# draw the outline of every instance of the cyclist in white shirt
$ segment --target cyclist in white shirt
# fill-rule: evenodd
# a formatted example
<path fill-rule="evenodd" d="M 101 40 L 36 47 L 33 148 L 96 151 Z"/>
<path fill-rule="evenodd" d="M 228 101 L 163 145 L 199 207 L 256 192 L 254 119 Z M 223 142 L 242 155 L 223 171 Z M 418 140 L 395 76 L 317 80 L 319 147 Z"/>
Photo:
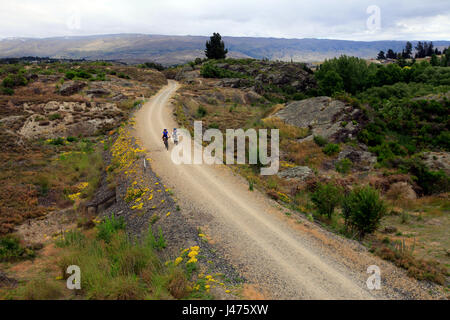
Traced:
<path fill-rule="evenodd" d="M 179 144 L 178 143 L 178 137 L 177 130 L 175 127 L 173 130 L 172 137 L 175 145 Z"/>

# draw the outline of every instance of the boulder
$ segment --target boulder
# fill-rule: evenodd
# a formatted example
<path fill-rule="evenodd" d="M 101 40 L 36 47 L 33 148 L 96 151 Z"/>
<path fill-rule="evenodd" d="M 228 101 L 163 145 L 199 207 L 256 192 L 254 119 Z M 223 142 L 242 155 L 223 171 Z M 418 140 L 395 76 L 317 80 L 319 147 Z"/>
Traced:
<path fill-rule="evenodd" d="M 249 91 L 245 93 L 244 96 L 245 103 L 251 104 L 254 103 L 260 102 L 265 100 L 262 96 L 253 91 Z"/>
<path fill-rule="evenodd" d="M 308 91 L 306 90 L 317 88 L 317 84 L 313 75 L 306 69 L 304 64 L 298 63 L 289 63 L 277 61 L 268 61 L 254 60 L 250 62 L 243 64 L 217 63 L 216 67 L 225 69 L 243 74 L 248 76 L 255 77 L 255 91 L 260 94 L 264 93 L 264 85 L 288 86 L 292 88 L 296 91 Z M 241 82 L 234 82 L 240 85 L 242 85 Z"/>
<path fill-rule="evenodd" d="M 15 279 L 8 277 L 4 272 L 0 270 L 0 287 L 15 287 L 18 285 L 18 281 Z"/>
<path fill-rule="evenodd" d="M 61 95 L 65 96 L 69 96 L 79 92 L 82 89 L 86 86 L 86 83 L 78 81 L 67 81 L 60 87 L 59 92 Z"/>
<path fill-rule="evenodd" d="M 341 101 L 333 99 L 329 97 L 323 96 L 288 103 L 285 108 L 279 111 L 274 115 L 289 124 L 295 126 L 302 128 L 309 128 L 312 136 L 319 135 L 330 141 L 341 142 L 347 138 L 351 138 L 357 133 L 359 129 L 358 125 L 352 122 L 362 117 L 362 113 L 359 109 L 355 109 Z"/>
<path fill-rule="evenodd" d="M 448 152 L 428 152 L 423 155 L 422 159 L 429 169 L 434 170 L 443 170 L 446 174 L 450 175 L 450 153 Z"/>
<path fill-rule="evenodd" d="M 314 173 L 309 167 L 305 166 L 297 166 L 292 168 L 290 168 L 282 171 L 277 174 L 280 178 L 291 179 L 298 179 L 302 181 L 303 181 L 314 175 Z"/>
<path fill-rule="evenodd" d="M 116 94 L 113 98 L 112 96 L 112 101 L 120 101 L 127 100 L 128 98 L 127 96 L 121 93 Z"/>
<path fill-rule="evenodd" d="M 96 97 L 104 96 L 105 95 L 109 95 L 110 93 L 110 91 L 102 88 L 94 88 L 86 91 L 87 94 Z"/>
<path fill-rule="evenodd" d="M 383 231 L 384 233 L 389 234 L 395 233 L 397 232 L 397 228 L 393 226 L 386 226 Z"/>
<path fill-rule="evenodd" d="M 222 79 L 217 85 L 217 86 L 224 87 L 239 88 L 246 87 L 250 86 L 250 82 L 248 79 L 236 78 L 224 78 L 226 79 Z"/>
<path fill-rule="evenodd" d="M 361 150 L 355 147 L 346 145 L 340 153 L 339 153 L 337 161 L 340 161 L 346 158 L 353 162 L 352 168 L 356 170 L 365 171 L 371 170 L 377 162 L 377 157 L 373 154 L 367 151 Z"/>

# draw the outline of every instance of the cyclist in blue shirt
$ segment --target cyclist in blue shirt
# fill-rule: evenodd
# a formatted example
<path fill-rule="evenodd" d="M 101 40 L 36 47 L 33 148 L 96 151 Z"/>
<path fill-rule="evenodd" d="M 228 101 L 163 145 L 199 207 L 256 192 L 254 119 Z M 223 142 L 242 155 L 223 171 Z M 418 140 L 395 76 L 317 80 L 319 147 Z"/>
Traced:
<path fill-rule="evenodd" d="M 167 150 L 168 150 L 168 144 L 169 134 L 166 128 L 165 130 L 164 128 L 163 132 L 162 139 Z"/>

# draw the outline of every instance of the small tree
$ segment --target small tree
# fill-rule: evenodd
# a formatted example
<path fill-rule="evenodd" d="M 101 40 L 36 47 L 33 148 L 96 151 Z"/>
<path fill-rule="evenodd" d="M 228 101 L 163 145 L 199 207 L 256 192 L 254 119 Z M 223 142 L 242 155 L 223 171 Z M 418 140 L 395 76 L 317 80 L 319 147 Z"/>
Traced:
<path fill-rule="evenodd" d="M 323 79 L 319 81 L 319 84 L 323 92 L 323 94 L 330 96 L 337 92 L 343 91 L 344 85 L 342 77 L 336 72 L 332 70 L 325 75 Z"/>
<path fill-rule="evenodd" d="M 438 66 L 440 65 L 440 61 L 438 59 L 436 54 L 434 53 L 433 53 L 430 60 L 430 64 L 433 66 Z"/>
<path fill-rule="evenodd" d="M 386 214 L 386 207 L 383 200 L 380 197 L 378 191 L 368 186 L 356 188 L 344 198 L 342 206 L 342 212 L 347 225 L 357 230 L 361 238 L 366 234 L 374 232 L 377 228 L 381 219 Z"/>
<path fill-rule="evenodd" d="M 205 54 L 208 59 L 225 59 L 229 49 L 225 49 L 225 46 L 220 34 L 218 33 L 213 33 L 213 36 L 211 36 L 209 41 L 206 42 L 206 47 Z"/>
<path fill-rule="evenodd" d="M 330 183 L 326 184 L 322 184 L 318 186 L 315 192 L 311 195 L 311 199 L 317 208 L 319 213 L 322 215 L 327 215 L 331 219 L 333 213 L 336 206 L 340 203 L 341 199 L 341 190 L 337 187 Z"/>
<path fill-rule="evenodd" d="M 378 54 L 377 58 L 378 60 L 382 60 L 386 59 L 385 54 L 385 52 L 384 51 L 380 51 Z"/>

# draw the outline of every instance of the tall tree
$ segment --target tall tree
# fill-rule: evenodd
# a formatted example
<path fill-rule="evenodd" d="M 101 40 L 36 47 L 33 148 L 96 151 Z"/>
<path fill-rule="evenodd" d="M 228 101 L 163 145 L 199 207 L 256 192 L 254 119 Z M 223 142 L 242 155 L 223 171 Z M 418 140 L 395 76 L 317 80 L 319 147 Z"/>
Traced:
<path fill-rule="evenodd" d="M 211 36 L 209 41 L 206 42 L 206 47 L 205 54 L 208 59 L 225 59 L 229 49 L 225 49 L 225 45 L 219 33 L 213 33 L 213 36 Z"/>
<path fill-rule="evenodd" d="M 431 56 L 430 63 L 432 66 L 439 66 L 439 64 L 440 64 L 438 59 L 435 53 L 434 52 Z"/>
<path fill-rule="evenodd" d="M 424 45 L 419 41 L 416 46 L 415 48 L 416 50 L 416 58 L 423 58 L 424 56 Z"/>
<path fill-rule="evenodd" d="M 434 52 L 434 46 L 432 42 L 431 41 L 428 45 L 428 50 L 427 48 L 426 56 L 432 56 L 432 55 Z"/>
<path fill-rule="evenodd" d="M 411 58 L 412 54 L 412 43 L 408 41 L 405 46 L 405 58 Z"/>
<path fill-rule="evenodd" d="M 386 58 L 387 57 L 389 59 L 395 59 L 397 58 L 397 54 L 391 49 L 390 48 L 387 52 Z"/>
<path fill-rule="evenodd" d="M 382 60 L 386 59 L 384 51 L 381 51 L 378 53 L 377 60 Z"/>

